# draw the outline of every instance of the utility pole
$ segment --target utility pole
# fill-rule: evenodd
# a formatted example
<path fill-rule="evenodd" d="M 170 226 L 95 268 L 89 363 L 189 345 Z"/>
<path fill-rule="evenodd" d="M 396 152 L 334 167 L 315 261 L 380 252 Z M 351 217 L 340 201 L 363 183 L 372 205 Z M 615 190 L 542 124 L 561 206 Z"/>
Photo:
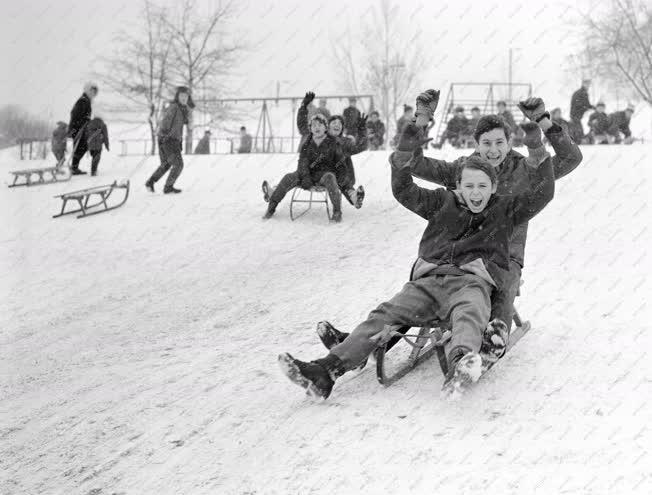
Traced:
<path fill-rule="evenodd" d="M 509 48 L 508 63 L 508 105 L 511 105 L 512 99 L 512 49 L 511 47 Z"/>

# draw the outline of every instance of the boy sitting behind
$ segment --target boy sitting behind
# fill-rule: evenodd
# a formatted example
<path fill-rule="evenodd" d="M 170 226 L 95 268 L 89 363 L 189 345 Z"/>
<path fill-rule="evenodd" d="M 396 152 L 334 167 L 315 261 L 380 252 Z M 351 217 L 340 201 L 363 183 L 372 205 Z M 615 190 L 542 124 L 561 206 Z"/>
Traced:
<path fill-rule="evenodd" d="M 459 169 L 456 191 L 421 188 L 413 182 L 409 160 L 404 166 L 392 168 L 392 188 L 394 196 L 402 205 L 429 221 L 419 246 L 419 257 L 414 266 L 412 278 L 391 300 L 383 303 L 340 344 L 332 348 L 327 356 L 310 362 L 299 361 L 287 353 L 279 355 L 279 365 L 286 376 L 313 396 L 327 399 L 337 378 L 360 365 L 387 336 L 383 329 L 392 325 L 429 326 L 437 320 L 451 320 L 452 338 L 448 355 L 449 370 L 442 388 L 442 396 L 452 396 L 461 384 L 476 381 L 480 377 L 482 360 L 479 354 L 485 330 L 507 336 L 507 328 L 501 320 L 494 320 L 489 324 L 492 291 L 501 284 L 509 268 L 509 238 L 515 226 L 535 216 L 554 196 L 554 177 L 550 155 L 545 154 L 538 164 L 532 164 L 532 188 L 521 194 L 513 196 L 496 196 L 496 171 L 490 163 L 475 154 L 469 157 Z M 410 123 L 401 137 L 399 150 L 420 153 L 424 132 Z"/>

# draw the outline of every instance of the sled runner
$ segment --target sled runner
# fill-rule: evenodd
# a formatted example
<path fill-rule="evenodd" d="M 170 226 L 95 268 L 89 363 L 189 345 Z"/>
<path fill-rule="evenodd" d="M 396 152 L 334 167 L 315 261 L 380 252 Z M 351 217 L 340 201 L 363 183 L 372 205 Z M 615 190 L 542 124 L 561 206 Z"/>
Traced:
<path fill-rule="evenodd" d="M 53 197 L 60 198 L 63 202 L 61 212 L 53 216 L 53 218 L 81 212 L 76 218 L 80 218 L 104 212 L 118 208 L 127 202 L 130 184 L 128 180 L 119 182 L 115 180 L 112 184 L 94 187 L 66 193 Z M 112 193 L 119 189 L 124 190 L 124 197 L 116 204 L 112 206 L 108 205 L 107 200 L 111 197 Z M 69 211 L 65 211 L 68 201 L 77 201 L 79 208 Z M 99 196 L 99 201 L 89 204 L 90 200 L 93 195 Z M 88 211 L 97 207 L 104 207 L 93 211 Z"/>
<path fill-rule="evenodd" d="M 72 176 L 71 171 L 69 166 L 65 164 L 65 160 L 61 160 L 56 166 L 50 167 L 36 168 L 13 171 L 9 172 L 14 175 L 14 182 L 7 187 L 13 187 L 37 185 L 68 181 Z M 24 179 L 24 182 L 18 183 L 18 179 Z M 35 180 L 33 180 L 33 176 L 37 176 Z"/>
<path fill-rule="evenodd" d="M 329 204 L 328 192 L 324 187 L 318 186 L 313 186 L 308 190 L 309 194 L 309 199 L 302 199 L 301 197 L 303 189 L 299 187 L 294 188 L 290 205 L 290 212 L 291 220 L 293 221 L 307 213 L 312 207 L 313 203 L 326 205 L 326 212 L 330 221 L 332 216 Z M 308 207 L 299 213 L 297 215 L 295 205 L 298 203 L 308 203 Z"/>
<path fill-rule="evenodd" d="M 406 326 L 393 331 L 390 339 L 375 351 L 377 380 L 384 386 L 388 386 L 404 376 L 411 370 L 421 363 L 427 360 L 436 351 L 441 370 L 444 375 L 448 372 L 447 351 L 452 334 L 445 322 L 439 322 L 436 326 L 420 328 L 417 334 L 407 334 L 411 328 Z M 393 374 L 388 375 L 385 368 L 385 354 L 401 340 L 406 341 L 412 348 L 408 359 Z M 531 329 L 530 321 L 522 321 L 519 315 L 515 310 L 514 315 L 515 328 L 510 334 L 509 341 L 507 347 L 507 352 Z M 487 361 L 483 366 L 483 374 L 491 368 L 498 361 Z"/>

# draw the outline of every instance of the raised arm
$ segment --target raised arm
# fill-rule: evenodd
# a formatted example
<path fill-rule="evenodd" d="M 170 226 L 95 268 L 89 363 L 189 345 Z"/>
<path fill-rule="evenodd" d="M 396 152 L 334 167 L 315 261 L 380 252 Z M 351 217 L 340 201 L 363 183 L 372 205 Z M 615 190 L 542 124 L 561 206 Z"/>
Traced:
<path fill-rule="evenodd" d="M 443 204 L 443 199 L 446 192 L 444 189 L 433 190 L 420 187 L 415 184 L 411 175 L 409 166 L 398 167 L 392 166 L 392 191 L 394 196 L 398 202 L 411 211 L 428 220 Z"/>
<path fill-rule="evenodd" d="M 302 136 L 308 135 L 310 131 L 308 119 L 308 106 L 313 100 L 316 95 L 312 92 L 307 92 L 297 113 L 297 126 L 299 131 Z"/>
<path fill-rule="evenodd" d="M 553 172 L 552 159 L 548 153 L 539 164 L 529 164 L 534 170 L 532 177 L 530 188 L 523 193 L 513 197 L 510 204 L 509 213 L 512 217 L 513 221 L 513 225 L 518 225 L 532 218 L 544 208 L 552 199 L 554 195 L 555 185 L 555 177 Z"/>
<path fill-rule="evenodd" d="M 524 144 L 528 147 L 529 157 L 535 162 L 540 162 L 546 152 L 541 139 L 541 130 L 545 134 L 556 154 L 552 159 L 552 165 L 555 179 L 561 178 L 574 170 L 581 163 L 583 156 L 577 144 L 573 142 L 567 130 L 550 120 L 550 114 L 546 111 L 542 98 L 530 98 L 519 103 L 519 107 L 525 116 L 533 122 L 521 126 L 526 133 Z"/>

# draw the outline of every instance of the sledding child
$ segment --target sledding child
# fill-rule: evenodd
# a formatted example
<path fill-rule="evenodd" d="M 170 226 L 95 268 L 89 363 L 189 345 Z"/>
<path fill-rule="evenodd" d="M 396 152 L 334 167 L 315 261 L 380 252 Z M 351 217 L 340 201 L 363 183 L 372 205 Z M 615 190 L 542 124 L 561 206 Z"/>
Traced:
<path fill-rule="evenodd" d="M 428 326 L 437 320 L 451 320 L 452 338 L 447 356 L 449 367 L 442 389 L 443 397 L 450 397 L 465 385 L 478 379 L 481 373 L 482 359 L 479 353 L 488 337 L 499 336 L 504 350 L 507 337 L 507 326 L 500 320 L 490 321 L 491 293 L 501 284 L 509 269 L 509 240 L 515 226 L 532 218 L 552 199 L 554 192 L 554 178 L 551 157 L 546 153 L 530 163 L 532 180 L 531 188 L 518 195 L 497 196 L 497 175 L 493 165 L 478 155 L 471 156 L 460 165 L 455 190 L 421 188 L 413 182 L 409 161 L 392 167 L 392 189 L 394 197 L 404 206 L 428 221 L 419 248 L 419 257 L 414 265 L 411 280 L 390 300 L 381 304 L 344 341 L 332 348 L 327 356 L 310 362 L 299 361 L 287 353 L 279 355 L 279 365 L 286 376 L 314 397 L 328 398 L 335 380 L 344 373 L 359 366 L 377 346 L 389 337 L 384 330 L 395 325 Z M 400 137 L 398 150 L 418 155 L 422 152 L 424 129 L 409 123 Z"/>
<path fill-rule="evenodd" d="M 65 158 L 66 151 L 67 147 L 67 136 L 68 130 L 66 122 L 58 121 L 57 125 L 52 134 L 51 144 L 52 152 L 57 160 L 57 164 L 62 164 Z"/>
<path fill-rule="evenodd" d="M 327 134 L 328 123 L 322 114 L 314 114 L 309 122 L 309 133 L 303 140 L 300 151 L 297 170 L 284 176 L 272 193 L 266 180 L 263 184 L 264 199 L 269 203 L 263 219 L 268 219 L 273 216 L 278 205 L 289 191 L 297 186 L 307 190 L 314 186 L 322 186 L 326 188 L 333 206 L 333 222 L 340 222 L 342 217 L 341 208 L 341 196 L 337 180 L 338 169 L 344 166 L 345 158 L 335 138 Z"/>
<path fill-rule="evenodd" d="M 87 146 L 92 158 L 91 169 L 91 175 L 96 176 L 99 163 L 101 158 L 102 149 L 103 145 L 109 152 L 109 139 L 107 127 L 104 122 L 100 117 L 96 116 L 87 125 L 86 133 L 87 139 Z"/>

